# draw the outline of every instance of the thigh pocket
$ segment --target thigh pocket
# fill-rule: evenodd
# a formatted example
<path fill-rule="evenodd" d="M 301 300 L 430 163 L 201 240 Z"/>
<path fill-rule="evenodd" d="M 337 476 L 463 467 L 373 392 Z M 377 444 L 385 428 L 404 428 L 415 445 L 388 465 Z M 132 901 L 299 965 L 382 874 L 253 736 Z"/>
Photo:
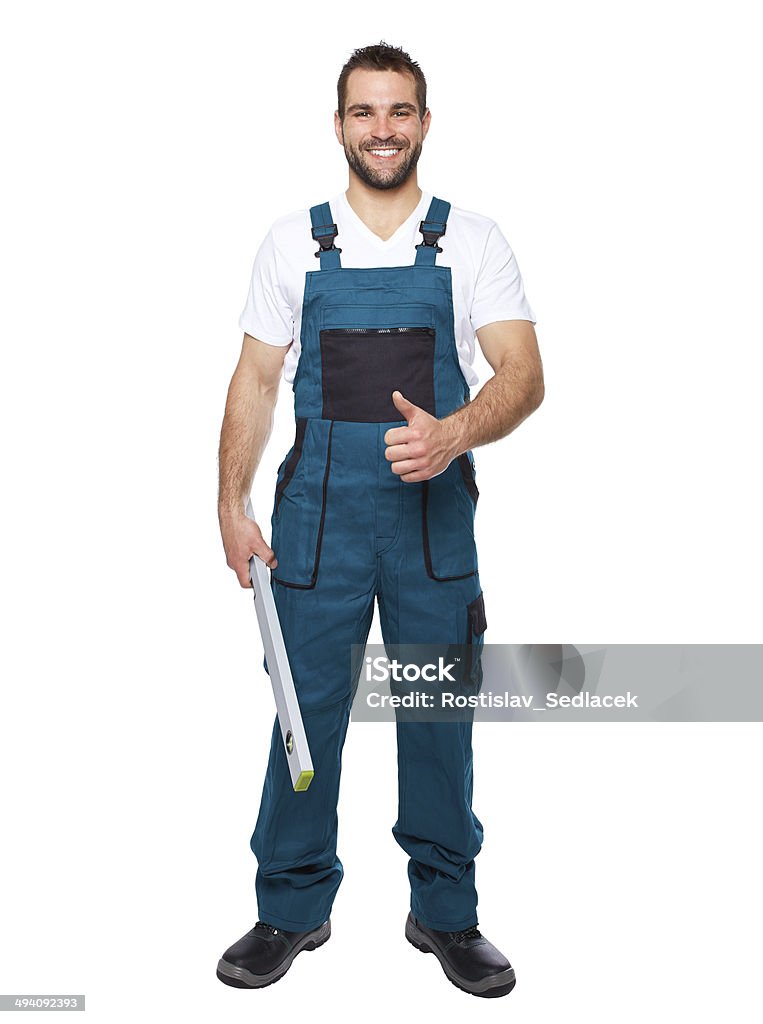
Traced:
<path fill-rule="evenodd" d="M 278 565 L 271 578 L 282 585 L 306 589 L 314 588 L 318 577 L 321 547 L 326 513 L 326 501 L 331 462 L 331 438 L 333 423 L 304 420 L 301 430 L 298 421 L 295 445 L 279 473 L 273 512 L 271 545 L 278 561 Z"/>
<path fill-rule="evenodd" d="M 440 582 L 464 578 L 477 573 L 477 554 L 474 533 L 474 520 L 478 495 L 471 453 L 467 452 L 452 461 L 443 473 L 422 483 L 422 528 L 425 566 L 429 577 Z"/>

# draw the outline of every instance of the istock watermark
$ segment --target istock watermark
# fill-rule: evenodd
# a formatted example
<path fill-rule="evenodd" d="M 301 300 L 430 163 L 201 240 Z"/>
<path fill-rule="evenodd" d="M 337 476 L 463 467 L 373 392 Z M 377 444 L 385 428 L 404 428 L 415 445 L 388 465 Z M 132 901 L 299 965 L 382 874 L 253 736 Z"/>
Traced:
<path fill-rule="evenodd" d="M 404 681 L 409 682 L 422 680 L 428 682 L 434 681 L 455 683 L 458 679 L 452 674 L 456 666 L 456 661 L 446 664 L 444 657 L 439 657 L 437 663 L 426 663 L 422 665 L 411 663 L 401 662 L 395 659 L 391 661 L 385 656 L 380 655 L 374 658 L 369 656 L 365 658 L 366 671 L 365 678 L 367 682 L 386 682 L 391 679 L 396 682 Z"/>
<path fill-rule="evenodd" d="M 531 645 L 491 644 L 389 645 L 351 646 L 355 683 L 352 719 L 363 721 L 763 721 L 763 645 Z"/>

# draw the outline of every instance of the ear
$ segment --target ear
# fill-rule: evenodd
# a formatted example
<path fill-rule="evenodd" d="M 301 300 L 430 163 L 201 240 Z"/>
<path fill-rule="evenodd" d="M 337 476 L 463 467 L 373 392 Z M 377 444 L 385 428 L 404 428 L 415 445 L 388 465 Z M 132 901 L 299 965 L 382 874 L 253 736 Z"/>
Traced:
<path fill-rule="evenodd" d="M 344 146 L 342 122 L 338 110 L 334 112 L 334 128 L 337 139 L 340 145 Z"/>
<path fill-rule="evenodd" d="M 422 119 L 422 140 L 426 137 L 431 123 L 431 112 L 429 108 L 426 109 L 424 116 Z"/>

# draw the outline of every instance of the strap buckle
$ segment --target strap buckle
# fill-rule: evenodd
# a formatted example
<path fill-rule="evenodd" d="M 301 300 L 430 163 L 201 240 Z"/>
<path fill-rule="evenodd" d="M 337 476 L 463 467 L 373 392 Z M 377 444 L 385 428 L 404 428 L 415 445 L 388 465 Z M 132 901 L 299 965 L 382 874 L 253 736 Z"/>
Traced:
<path fill-rule="evenodd" d="M 319 243 L 320 248 L 314 255 L 319 258 L 322 252 L 334 251 L 341 252 L 342 250 L 334 245 L 334 240 L 338 234 L 338 229 L 336 224 L 319 225 L 311 229 L 312 238 Z"/>
<path fill-rule="evenodd" d="M 432 248 L 438 253 L 443 251 L 441 247 L 437 244 L 439 240 L 446 232 L 446 224 L 441 222 L 421 220 L 419 229 L 424 238 L 423 242 L 418 244 L 415 248 L 421 248 L 425 247 Z"/>

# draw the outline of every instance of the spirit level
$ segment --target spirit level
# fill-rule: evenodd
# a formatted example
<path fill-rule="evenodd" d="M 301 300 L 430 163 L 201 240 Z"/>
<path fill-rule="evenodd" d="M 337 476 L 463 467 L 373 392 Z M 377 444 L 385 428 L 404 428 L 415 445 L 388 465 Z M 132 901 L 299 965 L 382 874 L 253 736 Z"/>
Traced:
<path fill-rule="evenodd" d="M 258 556 L 254 555 L 249 559 L 250 577 L 254 593 L 254 602 L 275 700 L 281 733 L 294 790 L 298 792 L 307 790 L 314 775 L 314 770 L 281 628 L 273 595 L 267 566 Z M 255 516 L 249 499 L 246 508 L 246 515 L 254 521 Z"/>

